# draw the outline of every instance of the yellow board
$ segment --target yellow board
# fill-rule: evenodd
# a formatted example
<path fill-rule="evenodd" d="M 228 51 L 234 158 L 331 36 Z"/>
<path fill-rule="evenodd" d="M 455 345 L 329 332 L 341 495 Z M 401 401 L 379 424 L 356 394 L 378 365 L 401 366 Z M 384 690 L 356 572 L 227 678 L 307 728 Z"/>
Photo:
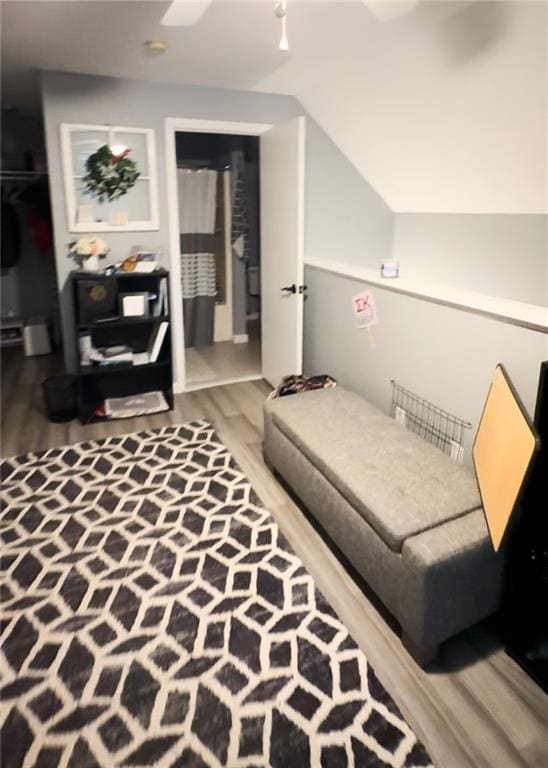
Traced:
<path fill-rule="evenodd" d="M 498 365 L 489 391 L 474 443 L 473 458 L 485 514 L 494 550 L 498 550 L 521 487 L 525 475 L 536 448 L 536 438 L 502 369 Z"/>

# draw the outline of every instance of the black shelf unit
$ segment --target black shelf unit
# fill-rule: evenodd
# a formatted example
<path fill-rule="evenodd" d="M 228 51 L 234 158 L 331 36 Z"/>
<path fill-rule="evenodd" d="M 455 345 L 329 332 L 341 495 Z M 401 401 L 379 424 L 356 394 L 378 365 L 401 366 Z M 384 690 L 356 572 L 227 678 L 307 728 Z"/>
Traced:
<path fill-rule="evenodd" d="M 71 276 L 75 326 L 76 357 L 77 361 L 79 419 L 84 424 L 112 420 L 95 415 L 95 411 L 109 397 L 123 397 L 153 391 L 162 391 L 169 409 L 173 410 L 173 377 L 171 347 L 171 318 L 169 310 L 169 273 L 162 269 L 147 273 L 128 273 L 118 272 L 108 275 L 83 271 L 72 271 Z M 91 335 L 93 347 L 100 347 L 124 344 L 130 346 L 135 353 L 144 352 L 161 322 L 168 322 L 168 327 L 156 361 L 139 365 L 127 363 L 100 365 L 81 365 L 79 340 L 82 335 Z M 159 294 L 162 279 L 164 282 L 168 309 L 158 316 L 132 317 L 119 316 L 120 293 L 144 293 Z"/>
<path fill-rule="evenodd" d="M 509 532 L 507 547 L 508 551 L 502 611 L 502 620 L 507 652 L 544 691 L 548 694 L 548 520 L 547 509 L 548 487 L 548 360 L 541 364 L 534 421 L 535 428 L 540 438 L 540 449 L 535 458 L 522 499 L 516 511 L 515 520 Z"/>

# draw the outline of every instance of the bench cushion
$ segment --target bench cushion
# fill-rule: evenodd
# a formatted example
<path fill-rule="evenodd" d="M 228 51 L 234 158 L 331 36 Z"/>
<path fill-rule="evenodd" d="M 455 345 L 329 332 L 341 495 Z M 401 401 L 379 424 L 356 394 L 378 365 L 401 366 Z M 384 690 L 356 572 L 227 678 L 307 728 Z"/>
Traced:
<path fill-rule="evenodd" d="M 392 550 L 400 552 L 406 539 L 481 507 L 478 489 L 472 472 L 400 425 L 360 397 L 338 386 L 330 389 L 306 392 L 269 401 L 266 407 L 274 423 L 325 476 L 368 523 Z"/>

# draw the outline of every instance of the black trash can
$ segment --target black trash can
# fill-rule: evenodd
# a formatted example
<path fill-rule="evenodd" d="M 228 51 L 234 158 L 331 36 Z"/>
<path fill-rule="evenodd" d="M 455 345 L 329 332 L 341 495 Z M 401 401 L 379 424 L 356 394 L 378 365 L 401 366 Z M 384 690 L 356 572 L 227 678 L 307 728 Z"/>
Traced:
<path fill-rule="evenodd" d="M 77 392 L 77 377 L 72 375 L 65 374 L 51 377 L 43 381 L 42 385 L 47 416 L 50 421 L 55 422 L 67 422 L 75 419 L 78 413 Z"/>

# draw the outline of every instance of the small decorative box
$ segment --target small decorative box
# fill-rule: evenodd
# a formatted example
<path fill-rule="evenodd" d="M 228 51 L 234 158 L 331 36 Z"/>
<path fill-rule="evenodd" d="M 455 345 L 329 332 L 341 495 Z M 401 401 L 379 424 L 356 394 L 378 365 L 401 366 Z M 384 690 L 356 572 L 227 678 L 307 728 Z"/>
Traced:
<path fill-rule="evenodd" d="M 395 278 L 399 276 L 399 262 L 395 261 L 386 261 L 381 264 L 381 277 L 386 278 Z"/>

